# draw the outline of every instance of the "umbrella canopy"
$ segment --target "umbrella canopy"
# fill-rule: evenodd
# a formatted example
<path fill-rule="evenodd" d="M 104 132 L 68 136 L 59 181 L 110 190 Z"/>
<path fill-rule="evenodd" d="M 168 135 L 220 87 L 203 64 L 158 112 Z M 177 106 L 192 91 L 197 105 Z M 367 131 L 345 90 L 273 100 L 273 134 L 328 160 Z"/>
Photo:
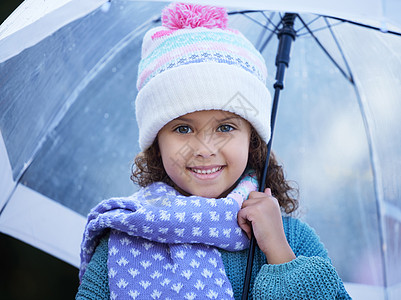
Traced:
<path fill-rule="evenodd" d="M 302 217 L 315 228 L 328 249 L 335 265 L 352 296 L 362 299 L 398 299 L 401 294 L 400 256 L 401 252 L 401 195 L 400 191 L 401 145 L 400 121 L 401 107 L 401 57 L 400 16 L 396 1 L 373 1 L 353 7 L 341 0 L 329 6 L 316 1 L 308 1 L 300 7 L 297 1 L 246 1 L 246 8 L 270 10 L 244 14 L 242 1 L 233 1 L 229 24 L 242 32 L 261 50 L 267 62 L 270 74 L 275 74 L 274 60 L 277 49 L 277 40 L 273 33 L 281 15 L 273 10 L 311 13 L 298 18 L 295 25 L 297 33 L 278 113 L 273 149 L 283 162 L 288 177 L 298 182 L 300 189 Z M 106 197 L 129 195 L 138 188 L 129 181 L 130 169 L 134 155 L 139 151 L 133 102 L 136 95 L 136 76 L 142 38 L 147 29 L 159 25 L 160 11 L 167 3 L 115 0 L 110 3 L 105 1 L 49 1 L 47 6 L 39 6 L 35 0 L 28 0 L 0 27 L 0 231 L 21 239 L 74 265 L 79 265 L 79 248 L 86 216 L 91 207 Z M 334 19 L 318 18 L 316 14 L 336 17 L 394 32 L 386 33 Z M 268 88 L 272 90 L 274 75 L 269 76 Z"/>

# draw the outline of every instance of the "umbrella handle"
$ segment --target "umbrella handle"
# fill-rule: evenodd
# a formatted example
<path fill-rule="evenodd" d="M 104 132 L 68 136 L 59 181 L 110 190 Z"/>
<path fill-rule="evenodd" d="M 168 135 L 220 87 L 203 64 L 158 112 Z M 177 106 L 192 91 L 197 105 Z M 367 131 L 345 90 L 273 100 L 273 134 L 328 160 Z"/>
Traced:
<path fill-rule="evenodd" d="M 290 55 L 292 43 L 295 39 L 296 35 L 294 28 L 294 23 L 296 14 L 286 13 L 281 21 L 283 25 L 283 27 L 278 34 L 279 44 L 276 59 L 276 65 L 277 69 L 276 74 L 276 82 L 274 85 L 275 90 L 272 108 L 270 125 L 271 127 L 271 136 L 267 146 L 267 155 L 261 179 L 259 185 L 259 192 L 264 192 L 266 184 L 267 171 L 268 167 L 272 144 L 275 122 L 278 108 L 279 96 L 280 92 L 284 87 L 284 76 L 286 68 L 289 66 Z M 242 299 L 243 300 L 247 300 L 249 291 L 254 255 L 257 244 L 254 234 L 252 233 L 247 261 Z"/>

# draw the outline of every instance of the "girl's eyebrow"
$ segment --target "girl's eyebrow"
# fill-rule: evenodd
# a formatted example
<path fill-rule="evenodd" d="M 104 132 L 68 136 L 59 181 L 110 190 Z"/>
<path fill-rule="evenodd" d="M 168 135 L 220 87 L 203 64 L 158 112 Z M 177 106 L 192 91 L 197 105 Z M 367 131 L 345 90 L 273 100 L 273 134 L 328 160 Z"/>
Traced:
<path fill-rule="evenodd" d="M 233 119 L 236 120 L 241 118 L 238 116 L 229 116 L 231 117 L 227 117 L 222 119 L 216 119 L 217 121 L 222 122 L 228 121 Z"/>
<path fill-rule="evenodd" d="M 190 122 L 194 121 L 193 120 L 182 117 L 179 117 L 173 120 L 179 121 Z"/>

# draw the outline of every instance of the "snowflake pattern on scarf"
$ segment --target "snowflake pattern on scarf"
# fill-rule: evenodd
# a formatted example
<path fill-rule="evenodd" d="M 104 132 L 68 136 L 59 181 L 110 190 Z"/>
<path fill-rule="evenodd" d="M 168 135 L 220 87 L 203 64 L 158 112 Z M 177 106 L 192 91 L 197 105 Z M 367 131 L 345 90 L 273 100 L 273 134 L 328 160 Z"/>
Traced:
<path fill-rule="evenodd" d="M 130 197 L 105 200 L 92 210 L 88 217 L 88 221 L 81 248 L 81 262 L 80 277 L 81 279 L 100 239 L 106 229 L 110 229 L 108 264 L 111 299 L 233 299 L 233 291 L 226 274 L 218 248 L 230 251 L 239 251 L 247 248 L 249 243 L 248 238 L 238 225 L 236 217 L 241 203 L 247 198 L 250 192 L 257 189 L 256 179 L 252 176 L 246 175 L 226 198 L 217 199 L 194 196 L 187 197 L 180 195 L 174 188 L 159 182 L 142 189 Z"/>

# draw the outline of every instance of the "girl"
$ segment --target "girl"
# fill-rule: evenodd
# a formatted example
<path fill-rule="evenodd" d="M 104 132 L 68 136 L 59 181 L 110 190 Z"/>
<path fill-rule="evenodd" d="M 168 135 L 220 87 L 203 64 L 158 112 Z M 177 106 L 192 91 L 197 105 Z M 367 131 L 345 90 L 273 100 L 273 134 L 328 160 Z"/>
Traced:
<path fill-rule="evenodd" d="M 295 211 L 299 203 L 293 196 L 295 191 L 284 178 L 283 171 L 272 155 L 270 162 L 265 193 L 257 192 L 257 183 L 262 171 L 267 150 L 266 145 L 270 138 L 269 116 L 271 98 L 265 84 L 267 74 L 264 59 L 247 39 L 237 31 L 227 28 L 227 14 L 223 8 L 184 4 L 171 4 L 162 13 L 162 27 L 152 29 L 144 37 L 137 84 L 136 114 L 139 130 L 139 141 L 142 151 L 135 159 L 135 167 L 131 178 L 143 188 L 129 198 L 114 198 L 102 202 L 89 213 L 81 251 L 80 287 L 76 299 L 237 299 L 241 297 L 249 240 L 252 229 L 259 247 L 255 255 L 250 296 L 255 299 L 350 299 L 317 235 L 308 225 L 287 215 Z"/>

